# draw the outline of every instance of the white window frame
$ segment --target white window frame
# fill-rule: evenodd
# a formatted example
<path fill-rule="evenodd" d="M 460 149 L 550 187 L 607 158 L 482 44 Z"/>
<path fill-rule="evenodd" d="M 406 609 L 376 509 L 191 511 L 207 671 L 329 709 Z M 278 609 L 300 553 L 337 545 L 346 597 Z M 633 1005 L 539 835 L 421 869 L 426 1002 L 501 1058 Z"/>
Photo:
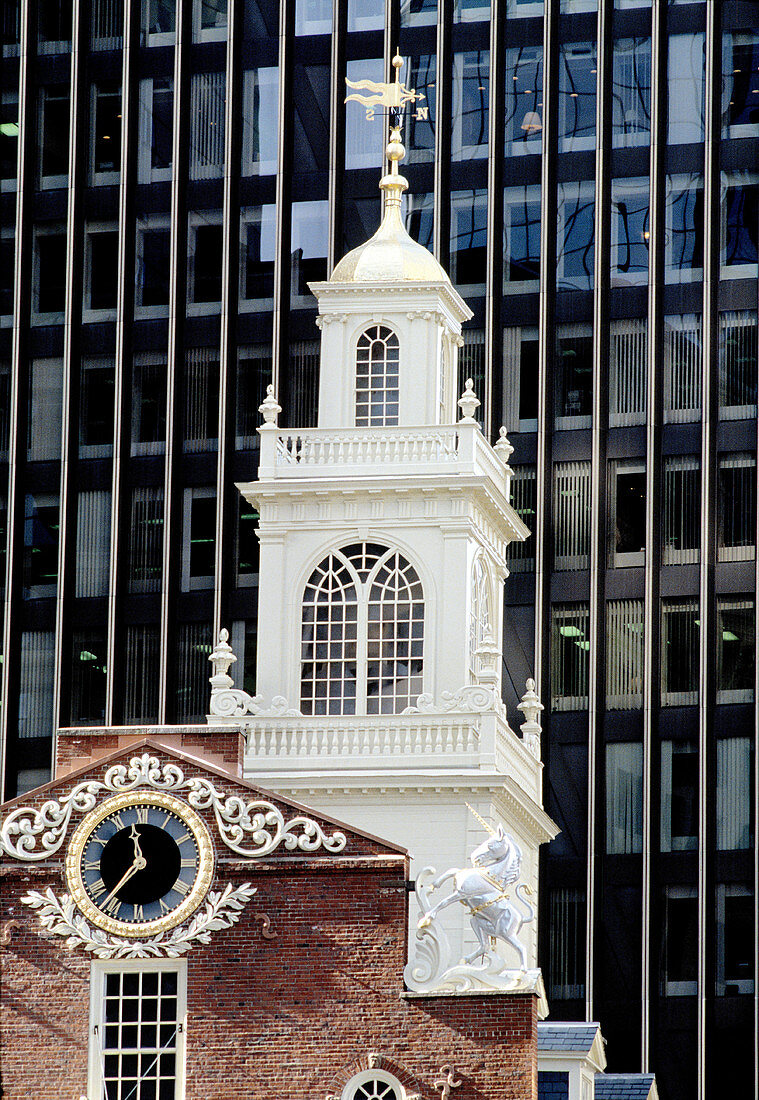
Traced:
<path fill-rule="evenodd" d="M 217 493 L 214 486 L 185 488 L 184 492 L 183 525 L 183 542 L 181 588 L 183 592 L 207 589 L 214 587 L 215 574 L 192 576 L 190 570 L 192 515 L 193 501 L 201 499 L 214 499 Z M 215 544 L 219 536 L 215 527 L 212 532 Z"/>
<path fill-rule="evenodd" d="M 757 279 L 757 264 L 726 264 L 727 232 L 727 214 L 728 210 L 727 197 L 728 190 L 738 187 L 749 188 L 754 187 L 759 194 L 759 173 L 742 170 L 727 172 L 723 170 L 720 175 L 720 280 Z"/>
<path fill-rule="evenodd" d="M 192 30 L 193 28 L 192 40 L 196 43 L 201 42 L 226 41 L 227 37 L 229 18 L 229 2 L 227 5 L 226 18 L 223 24 L 217 24 L 216 26 L 203 28 L 201 25 L 201 18 L 202 0 L 193 0 L 192 21 Z"/>
<path fill-rule="evenodd" d="M 268 132 L 264 131 L 263 151 L 267 154 L 268 160 L 253 160 L 253 123 L 243 116 L 242 136 L 241 173 L 242 177 L 274 175 L 277 171 L 278 140 L 278 129 L 276 123 L 272 137 L 276 140 L 270 141 Z M 278 119 L 279 75 L 279 66 L 263 66 L 245 70 L 243 74 L 243 99 L 245 103 L 252 104 L 255 85 L 259 86 L 259 104 L 263 98 L 268 97 L 267 109 L 259 112 L 260 116 L 268 117 L 272 112 L 274 118 Z"/>
<path fill-rule="evenodd" d="M 150 47 L 164 45 L 174 45 L 176 38 L 176 16 L 175 19 L 175 30 L 171 32 L 151 32 L 149 28 L 149 22 L 150 0 L 142 0 L 142 12 L 141 19 L 143 43 Z"/>
<path fill-rule="evenodd" d="M 223 227 L 222 211 L 214 210 L 209 210 L 202 213 L 191 212 L 188 217 L 187 282 L 187 297 L 186 312 L 188 316 L 196 316 L 217 314 L 221 312 L 221 297 L 223 297 L 223 287 L 219 301 L 203 302 L 193 302 L 195 280 L 196 244 L 197 229 L 208 226 Z"/>
<path fill-rule="evenodd" d="M 90 178 L 93 186 L 111 186 L 120 184 L 121 170 L 96 171 L 95 166 L 96 125 L 98 93 L 101 89 L 97 83 L 93 83 L 90 88 L 90 143 L 89 156 Z M 122 120 L 123 118 L 123 88 L 121 95 L 122 105 Z M 116 48 L 106 46 L 102 49 Z M 119 136 L 119 145 L 122 140 Z"/>
<path fill-rule="evenodd" d="M 702 173 L 680 173 L 666 175 L 665 182 L 665 284 L 697 283 L 703 281 L 703 266 L 682 268 L 674 264 L 675 251 L 674 204 L 671 200 L 674 196 L 687 192 L 704 193 L 704 177 Z"/>
<path fill-rule="evenodd" d="M 152 318 L 169 317 L 169 303 L 161 305 L 143 305 L 138 299 L 138 293 L 141 297 L 143 282 L 141 275 L 141 270 L 144 263 L 144 248 L 143 239 L 145 234 L 157 230 L 164 230 L 169 232 L 169 246 L 171 250 L 171 221 L 169 215 L 152 215 L 147 218 L 138 218 L 136 223 L 135 258 L 136 277 L 135 282 L 135 298 L 134 307 L 136 316 L 140 318 Z"/>
<path fill-rule="evenodd" d="M 156 78 L 147 78 L 141 80 L 139 84 L 139 124 L 138 147 L 138 181 L 144 183 L 163 181 L 170 181 L 172 177 L 172 166 L 165 168 L 153 168 L 151 164 L 154 83 Z M 172 99 L 174 94 L 172 78 Z"/>
<path fill-rule="evenodd" d="M 637 567 L 645 565 L 645 549 L 635 552 L 618 553 L 614 546 L 617 515 L 617 482 L 620 474 L 645 474 L 646 470 L 645 459 L 634 460 L 612 460 L 609 469 L 609 478 L 610 482 L 608 495 L 609 507 L 609 565 L 613 568 Z M 645 531 L 642 531 L 643 539 L 645 544 Z"/>
<path fill-rule="evenodd" d="M 374 428 L 394 427 L 399 425 L 400 399 L 400 343 L 397 332 L 389 325 L 380 322 L 366 327 L 358 336 L 354 353 L 354 422 L 357 427 Z M 375 344 L 383 344 L 384 350 L 381 379 L 375 380 L 372 370 L 372 350 Z M 381 397 L 382 409 L 379 415 L 373 414 L 374 400 Z M 396 404 L 396 413 L 388 411 L 390 404 Z M 366 359 L 359 360 L 359 353 L 366 354 Z M 365 384 L 359 390 L 359 377 Z M 396 352 L 395 362 L 389 352 Z M 395 369 L 393 378 L 392 365 Z"/>
<path fill-rule="evenodd" d="M 39 186 L 41 190 L 48 190 L 64 188 L 68 187 L 68 172 L 56 175 L 42 175 L 42 163 L 45 129 L 45 104 L 47 100 L 48 85 L 44 85 L 39 89 L 38 104 L 38 116 L 37 147 L 39 171 Z M 63 43 L 41 43 L 38 52 L 43 53 L 51 53 L 70 52 L 62 49 Z M 43 49 L 43 46 L 49 46 L 51 49 Z M 69 112 L 70 110 L 70 95 L 69 97 Z M 69 134 L 69 147 L 71 139 Z"/>
<path fill-rule="evenodd" d="M 34 234 L 32 288 L 31 321 L 32 325 L 44 325 L 59 324 L 64 321 L 66 303 L 64 294 L 64 307 L 61 311 L 47 312 L 39 312 L 39 287 L 40 265 L 39 249 L 37 243 L 40 238 L 48 236 L 66 236 L 66 226 L 59 223 L 45 224 L 35 227 Z M 64 277 L 68 276 L 67 270 Z M 68 268 L 68 256 L 66 263 Z"/>
<path fill-rule="evenodd" d="M 266 203 L 259 206 L 240 207 L 240 228 L 238 306 L 239 312 L 257 312 L 274 309 L 274 298 L 243 298 L 243 292 L 247 259 L 247 227 L 257 223 L 261 226 L 262 248 L 271 249 L 271 262 L 274 263 L 276 248 L 276 204 Z M 275 278 L 272 273 L 272 287 Z"/>
<path fill-rule="evenodd" d="M 105 233 L 117 233 L 117 264 L 119 251 L 118 233 L 119 229 L 118 223 L 107 223 L 88 223 L 85 227 L 85 246 L 82 316 L 83 322 L 92 322 L 116 319 L 117 306 L 101 309 L 94 309 L 90 307 L 92 283 L 92 239 L 95 235 Z M 117 271 L 117 293 L 120 272 Z"/>
<path fill-rule="evenodd" d="M 697 994 L 698 988 L 698 981 L 669 981 L 665 954 L 662 970 L 662 991 L 665 996 L 692 996 Z M 698 891 L 696 886 L 667 886 L 665 890 L 667 900 L 692 899 L 698 906 Z M 667 925 L 667 942 L 669 942 L 669 929 Z"/>
<path fill-rule="evenodd" d="M 344 1087 L 341 1093 L 340 1100 L 355 1100 L 357 1090 L 363 1085 L 376 1081 L 383 1083 L 394 1090 L 397 1100 L 406 1100 L 408 1094 L 399 1080 L 392 1075 L 380 1069 L 369 1069 L 360 1072 L 351 1078 Z"/>
<path fill-rule="evenodd" d="M 176 1087 L 174 1100 L 185 1100 L 186 1059 L 187 1001 L 187 961 L 172 959 L 145 959 L 120 961 L 92 961 L 90 972 L 90 1004 L 88 1078 L 88 1096 L 95 1100 L 105 1100 L 100 1044 L 100 1035 L 103 1025 L 104 992 L 105 976 L 109 973 L 164 972 L 175 972 L 177 977 Z"/>

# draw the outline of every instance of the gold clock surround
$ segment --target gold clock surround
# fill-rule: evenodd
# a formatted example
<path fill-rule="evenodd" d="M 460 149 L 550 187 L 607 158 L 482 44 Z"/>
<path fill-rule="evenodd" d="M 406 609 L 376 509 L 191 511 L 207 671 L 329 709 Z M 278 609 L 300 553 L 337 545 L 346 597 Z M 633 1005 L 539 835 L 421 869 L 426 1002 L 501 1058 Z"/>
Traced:
<path fill-rule="evenodd" d="M 195 911 L 202 902 L 212 882 L 214 871 L 214 847 L 208 830 L 202 819 L 189 805 L 172 795 L 162 792 L 139 789 L 116 795 L 104 801 L 83 819 L 72 836 L 66 856 L 65 874 L 71 897 L 87 920 L 109 933 L 131 938 L 151 937 L 169 930 L 180 924 Z M 192 833 L 198 848 L 198 870 L 192 887 L 183 901 L 170 913 L 158 918 L 140 923 L 129 923 L 112 918 L 97 908 L 86 891 L 82 876 L 82 860 L 84 851 L 91 834 L 103 820 L 120 810 L 144 805 L 161 807 L 179 817 Z"/>

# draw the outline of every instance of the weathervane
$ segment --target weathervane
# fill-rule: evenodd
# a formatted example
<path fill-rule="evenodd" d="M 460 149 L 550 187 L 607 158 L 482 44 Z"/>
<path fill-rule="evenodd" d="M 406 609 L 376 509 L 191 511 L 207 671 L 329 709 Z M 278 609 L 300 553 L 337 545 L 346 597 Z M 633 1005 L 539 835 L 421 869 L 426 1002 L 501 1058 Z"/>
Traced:
<path fill-rule="evenodd" d="M 388 83 L 377 82 L 367 79 L 352 81 L 346 78 L 346 84 L 349 88 L 360 89 L 373 93 L 369 95 L 355 94 L 347 95 L 345 101 L 354 100 L 365 106 L 367 120 L 372 121 L 377 107 L 387 107 L 397 112 L 407 103 L 414 103 L 425 98 L 423 94 L 407 88 L 400 82 L 400 70 L 404 63 L 397 50 L 391 63 L 396 71 L 395 81 Z M 428 106 L 420 106 L 415 109 L 415 119 L 425 121 L 428 117 Z"/>

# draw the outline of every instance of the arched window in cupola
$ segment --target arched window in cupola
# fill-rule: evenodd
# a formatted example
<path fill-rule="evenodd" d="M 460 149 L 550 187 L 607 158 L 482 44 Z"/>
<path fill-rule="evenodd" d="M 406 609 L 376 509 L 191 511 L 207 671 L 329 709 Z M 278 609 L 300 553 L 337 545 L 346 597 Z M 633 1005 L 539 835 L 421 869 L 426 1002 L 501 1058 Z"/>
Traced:
<path fill-rule="evenodd" d="M 470 677 L 474 683 L 477 679 L 479 668 L 477 653 L 486 637 L 492 630 L 489 574 L 482 556 L 479 553 L 474 562 L 471 581 L 469 627 L 469 655 Z"/>
<path fill-rule="evenodd" d="M 377 324 L 366 329 L 358 339 L 356 355 L 356 404 L 355 409 L 356 427 L 381 427 L 397 425 L 399 408 L 399 343 L 397 335 L 388 326 Z"/>
<path fill-rule="evenodd" d="M 301 654 L 301 709 L 304 715 L 397 714 L 414 702 L 423 689 L 424 600 L 421 582 L 414 567 L 396 550 L 377 544 L 362 541 L 332 552 L 314 569 L 305 586 L 302 609 Z"/>

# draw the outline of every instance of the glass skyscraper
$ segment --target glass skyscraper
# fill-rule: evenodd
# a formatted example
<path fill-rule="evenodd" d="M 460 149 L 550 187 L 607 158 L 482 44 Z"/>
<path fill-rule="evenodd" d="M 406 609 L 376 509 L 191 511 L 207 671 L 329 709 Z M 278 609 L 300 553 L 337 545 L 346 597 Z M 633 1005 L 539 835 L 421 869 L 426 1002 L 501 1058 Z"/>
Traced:
<path fill-rule="evenodd" d="M 207 711 L 210 640 L 224 624 L 240 659 L 239 686 L 254 687 L 257 591 L 256 520 L 233 485 L 255 477 L 260 400 L 273 379 L 286 426 L 314 425 L 319 363 L 315 303 L 307 287 L 377 228 L 384 123 L 344 100 L 346 79 L 388 79 L 396 46 L 405 60 L 402 81 L 426 95 L 427 117 L 406 117 L 407 225 L 437 256 L 474 312 L 460 355 L 461 378 L 473 377 L 491 439 L 504 423 L 514 446 L 514 501 L 534 536 L 512 550 L 504 647 L 506 693 L 512 707 L 527 676 L 535 674 L 544 703 L 546 806 L 563 831 L 544 857 L 541 949 L 553 1019 L 599 1018 L 613 1069 L 655 1069 L 664 1100 L 753 1095 L 756 1087 L 757 885 L 757 243 L 759 220 L 759 4 L 734 0 L 29 0 L 0 0 L 0 508 L 3 773 L 7 798 L 46 780 L 56 726 L 197 720 Z"/>

